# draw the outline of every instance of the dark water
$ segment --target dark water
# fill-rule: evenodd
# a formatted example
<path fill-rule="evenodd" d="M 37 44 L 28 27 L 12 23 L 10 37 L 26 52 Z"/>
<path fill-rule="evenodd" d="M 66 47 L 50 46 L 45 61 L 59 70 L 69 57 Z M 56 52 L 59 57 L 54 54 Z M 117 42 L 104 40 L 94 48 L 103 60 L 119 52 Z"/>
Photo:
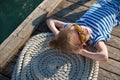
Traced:
<path fill-rule="evenodd" d="M 43 0 L 0 0 L 0 43 L 1 43 L 13 32 L 16 28 L 17 27 L 18 27 L 23 20 L 36 8 Z"/>

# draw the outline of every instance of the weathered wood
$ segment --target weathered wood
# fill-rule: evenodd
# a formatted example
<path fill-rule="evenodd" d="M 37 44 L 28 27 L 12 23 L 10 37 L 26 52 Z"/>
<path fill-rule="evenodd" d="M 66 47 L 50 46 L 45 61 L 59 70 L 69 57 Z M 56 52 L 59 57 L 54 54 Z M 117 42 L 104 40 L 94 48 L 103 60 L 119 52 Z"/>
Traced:
<path fill-rule="evenodd" d="M 69 21 L 70 22 L 74 22 L 78 19 L 86 12 L 88 8 L 84 6 L 80 6 L 76 4 L 74 4 L 70 2 L 66 2 L 66 5 L 63 6 L 58 9 L 53 13 L 55 13 L 54 16 L 61 17 Z M 65 2 L 65 1 L 64 0 L 64 2 Z M 67 6 L 67 4 L 68 4 L 68 5 Z M 61 8 L 61 9 L 60 10 L 60 8 Z"/>
<path fill-rule="evenodd" d="M 98 80 L 120 80 L 120 76 L 112 73 L 104 70 L 105 69 L 99 69 L 99 71 Z"/>
<path fill-rule="evenodd" d="M 44 0 L 29 16 L 24 20 L 12 34 L 0 45 L 0 68 L 3 68 L 6 64 L 13 56 L 14 55 L 18 52 L 19 48 L 24 44 L 25 44 L 25 43 L 29 38 L 35 28 L 38 24 L 40 22 L 48 15 L 46 14 L 50 14 L 57 6 L 62 0 L 54 0 L 50 1 L 48 0 Z"/>
<path fill-rule="evenodd" d="M 109 46 L 107 46 L 109 54 L 109 56 L 112 60 L 113 59 L 117 61 L 120 61 L 120 49 L 117 49 L 113 47 Z"/>
<path fill-rule="evenodd" d="M 68 1 L 79 4 L 80 5 L 84 5 L 85 3 L 89 3 L 87 4 L 85 5 L 89 7 L 92 5 L 92 4 L 96 2 L 96 0 L 90 0 L 92 1 L 88 0 L 66 0 Z"/>
<path fill-rule="evenodd" d="M 95 1 L 89 1 L 88 3 L 88 0 L 84 1 L 84 4 L 82 5 L 77 4 L 81 2 L 81 1 L 76 0 L 78 1 L 75 0 L 74 4 L 73 2 L 72 4 L 73 0 L 72 2 L 70 1 L 64 1 L 64 5 L 60 5 L 59 8 L 55 9 L 54 14 L 55 12 L 55 16 L 61 17 L 64 18 L 70 22 L 74 22 L 82 16 L 88 9 Z"/>
<path fill-rule="evenodd" d="M 49 16 L 53 11 L 62 1 L 63 0 L 44 0 L 42 4 L 41 3 L 40 8 L 44 10 L 49 12 L 47 16 Z"/>
<path fill-rule="evenodd" d="M 113 30 L 111 34 L 115 36 L 120 37 L 120 25 L 114 28 L 113 29 Z"/>
<path fill-rule="evenodd" d="M 109 62 L 103 63 L 100 64 L 100 68 L 101 68 L 115 74 L 120 76 L 120 62 L 110 59 L 107 61 Z"/>
<path fill-rule="evenodd" d="M 111 35 L 111 37 L 107 44 L 118 49 L 120 49 L 120 38 L 115 36 Z"/>

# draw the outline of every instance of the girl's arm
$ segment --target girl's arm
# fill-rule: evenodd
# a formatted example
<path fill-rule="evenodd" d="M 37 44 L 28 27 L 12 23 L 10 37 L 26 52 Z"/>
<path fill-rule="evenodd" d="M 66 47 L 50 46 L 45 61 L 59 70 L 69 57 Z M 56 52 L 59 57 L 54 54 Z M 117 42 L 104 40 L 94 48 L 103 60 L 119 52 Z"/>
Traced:
<path fill-rule="evenodd" d="M 65 23 L 64 22 L 52 19 L 49 19 L 46 21 L 49 28 L 54 34 L 56 37 L 58 34 L 60 29 L 63 28 Z"/>
<path fill-rule="evenodd" d="M 74 53 L 80 54 L 84 56 L 92 59 L 95 60 L 103 62 L 106 62 L 108 59 L 108 51 L 106 46 L 104 42 L 103 41 L 99 41 L 101 42 L 98 42 L 97 46 L 98 52 L 91 52 L 84 49 L 82 49 L 79 51 L 78 51 Z"/>

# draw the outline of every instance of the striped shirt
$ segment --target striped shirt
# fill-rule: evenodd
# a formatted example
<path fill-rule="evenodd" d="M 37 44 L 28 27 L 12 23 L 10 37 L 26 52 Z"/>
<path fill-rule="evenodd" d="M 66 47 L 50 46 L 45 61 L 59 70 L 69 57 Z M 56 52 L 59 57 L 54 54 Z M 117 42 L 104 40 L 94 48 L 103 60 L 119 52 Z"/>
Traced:
<path fill-rule="evenodd" d="M 119 24 L 120 16 L 120 0 L 99 0 L 98 2 L 92 5 L 89 9 L 80 19 L 75 22 L 77 24 L 84 26 L 89 27 L 92 31 L 90 38 L 90 40 L 93 46 L 95 46 L 98 42 L 102 40 L 106 42 L 109 40 L 111 31 L 112 31 L 113 27 L 114 27 Z"/>

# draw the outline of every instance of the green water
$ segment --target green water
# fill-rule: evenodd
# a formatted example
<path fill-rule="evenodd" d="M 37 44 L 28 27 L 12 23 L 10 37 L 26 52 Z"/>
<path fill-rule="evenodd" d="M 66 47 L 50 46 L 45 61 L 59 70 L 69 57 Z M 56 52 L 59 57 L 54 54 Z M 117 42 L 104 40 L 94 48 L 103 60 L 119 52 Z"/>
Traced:
<path fill-rule="evenodd" d="M 36 8 L 43 0 L 0 0 L 0 43 L 1 43 L 13 32 L 16 28 L 17 27 L 18 27 L 23 20 Z"/>

